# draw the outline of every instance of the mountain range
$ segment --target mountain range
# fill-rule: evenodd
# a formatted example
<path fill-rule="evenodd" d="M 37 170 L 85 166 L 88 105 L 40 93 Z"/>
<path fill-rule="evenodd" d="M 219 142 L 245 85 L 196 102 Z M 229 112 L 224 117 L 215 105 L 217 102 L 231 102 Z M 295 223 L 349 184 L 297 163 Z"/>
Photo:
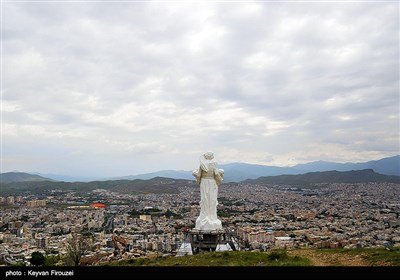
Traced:
<path fill-rule="evenodd" d="M 289 175 L 303 174 L 311 172 L 334 171 L 346 171 L 370 169 L 378 173 L 385 175 L 391 175 L 400 176 L 400 155 L 376 160 L 359 163 L 339 163 L 323 161 L 318 161 L 302 164 L 298 164 L 291 167 L 283 167 L 260 165 L 244 163 L 232 163 L 219 165 L 225 172 L 224 182 L 240 182 L 249 179 L 256 179 L 260 177 L 270 176 Z M 70 182 L 107 181 L 114 180 L 134 180 L 139 179 L 146 180 L 158 177 L 170 178 L 175 179 L 193 180 L 192 171 L 178 170 L 164 170 L 155 172 L 143 174 L 109 178 L 77 177 L 49 174 L 42 174 L 38 173 L 21 175 L 17 172 L 0 173 L 2 183 L 25 181 L 39 181 L 52 180 Z"/>
<path fill-rule="evenodd" d="M 48 190 L 66 190 L 80 192 L 89 192 L 98 189 L 105 189 L 122 193 L 138 194 L 141 193 L 167 193 L 174 194 L 179 193 L 179 186 L 194 187 L 199 187 L 193 179 L 189 180 L 157 177 L 145 180 L 140 179 L 128 180 L 116 180 L 83 182 L 69 182 L 47 181 L 31 181 L 0 183 L 0 194 L 2 195 L 22 193 L 27 191 L 34 192 L 40 192 Z M 332 183 L 361 183 L 374 182 L 381 183 L 383 182 L 400 184 L 400 176 L 393 176 L 379 174 L 370 169 L 365 170 L 347 171 L 336 171 L 314 172 L 304 174 L 292 175 L 284 175 L 261 177 L 257 179 L 249 179 L 241 182 L 245 184 L 272 185 L 289 185 L 294 187 L 311 188 L 320 188 L 321 184 Z M 230 187 L 225 182 L 221 187 Z M 233 185 L 239 183 L 229 183 Z"/>
<path fill-rule="evenodd" d="M 375 172 L 371 169 L 363 169 L 365 170 L 341 171 L 324 171 L 312 172 L 304 174 L 296 175 L 282 175 L 276 176 L 260 177 L 256 179 L 249 179 L 244 181 L 245 183 L 258 184 L 281 184 L 293 186 L 300 186 L 305 187 L 314 186 L 318 184 L 333 183 L 362 183 L 373 182 L 380 183 L 384 182 L 389 183 L 395 183 L 400 184 L 400 177 L 392 175 L 383 175 Z"/>
<path fill-rule="evenodd" d="M 298 164 L 291 167 L 283 167 L 260 165 L 244 163 L 232 163 L 218 165 L 225 171 L 224 182 L 239 182 L 248 179 L 256 179 L 263 176 L 292 175 L 323 171 L 347 171 L 356 170 L 371 169 L 378 173 L 385 175 L 391 175 L 400 176 L 400 155 L 361 163 L 339 163 L 323 161 L 317 161 L 304 164 Z M 105 180 L 113 179 L 111 180 L 122 179 L 130 180 L 137 179 L 148 179 L 156 177 L 165 177 L 177 179 L 193 179 L 192 171 L 163 170 L 161 171 L 137 175 L 110 178 Z"/>

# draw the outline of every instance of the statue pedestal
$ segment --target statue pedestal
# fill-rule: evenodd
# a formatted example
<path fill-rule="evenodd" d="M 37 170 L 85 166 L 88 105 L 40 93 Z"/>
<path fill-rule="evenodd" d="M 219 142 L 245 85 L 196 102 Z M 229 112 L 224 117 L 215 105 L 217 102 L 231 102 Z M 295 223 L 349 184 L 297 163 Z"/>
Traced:
<path fill-rule="evenodd" d="M 225 230 L 221 229 L 215 230 L 203 230 L 193 229 L 189 231 L 190 244 L 191 243 L 193 254 L 195 254 L 206 251 L 208 252 L 217 250 L 218 245 L 225 245 L 228 241 L 226 237 Z"/>

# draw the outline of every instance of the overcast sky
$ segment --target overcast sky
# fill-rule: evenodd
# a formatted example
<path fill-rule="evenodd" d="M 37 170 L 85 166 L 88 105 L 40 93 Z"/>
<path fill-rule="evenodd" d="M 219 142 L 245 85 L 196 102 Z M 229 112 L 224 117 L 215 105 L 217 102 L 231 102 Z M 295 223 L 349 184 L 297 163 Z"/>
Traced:
<path fill-rule="evenodd" d="M 87 1 L 76 3 L 17 3 L 10 1 L 2 4 L 2 172 L 19 171 L 102 177 L 137 174 L 166 169 L 190 170 L 197 167 L 199 156 L 210 149 L 220 163 L 239 162 L 284 166 L 319 160 L 342 162 L 362 162 L 399 154 L 399 3 L 391 2 L 362 3 L 358 2 L 295 3 L 253 2 L 218 3 L 212 2 L 96 3 Z"/>

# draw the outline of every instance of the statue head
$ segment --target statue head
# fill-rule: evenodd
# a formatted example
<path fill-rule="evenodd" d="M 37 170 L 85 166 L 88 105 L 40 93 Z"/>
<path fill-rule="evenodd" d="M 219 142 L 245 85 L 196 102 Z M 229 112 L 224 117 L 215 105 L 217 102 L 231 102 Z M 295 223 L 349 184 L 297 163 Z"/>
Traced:
<path fill-rule="evenodd" d="M 209 151 L 204 154 L 204 158 L 208 160 L 212 160 L 214 157 L 214 156 L 213 152 Z"/>
<path fill-rule="evenodd" d="M 200 157 L 200 165 L 203 170 L 208 171 L 208 164 L 212 162 L 213 162 L 214 156 L 213 152 L 209 152 L 211 151 L 207 152 Z"/>

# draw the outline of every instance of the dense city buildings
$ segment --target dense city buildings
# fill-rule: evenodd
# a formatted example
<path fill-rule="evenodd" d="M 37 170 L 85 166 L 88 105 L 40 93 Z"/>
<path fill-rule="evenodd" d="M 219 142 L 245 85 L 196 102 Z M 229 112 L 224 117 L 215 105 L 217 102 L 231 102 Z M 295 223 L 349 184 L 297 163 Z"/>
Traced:
<path fill-rule="evenodd" d="M 131 258 L 154 255 L 175 254 L 187 237 L 187 231 L 193 228 L 200 211 L 199 204 L 200 195 L 199 188 L 192 185 L 179 187 L 179 194 L 124 194 L 101 189 L 86 193 L 58 190 L 46 191 L 39 194 L 27 193 L 21 195 L 0 197 L 0 261 L 8 264 L 19 261 L 27 261 L 32 252 L 41 251 L 49 255 L 61 255 L 66 253 L 66 244 L 73 233 L 91 238 L 91 247 L 86 257 L 99 256 L 98 261 L 105 261 L 118 258 Z M 218 214 L 228 235 L 240 250 L 267 250 L 273 248 L 344 248 L 400 246 L 400 185 L 387 183 L 323 184 L 311 189 L 278 185 L 235 184 L 222 184 L 219 190 Z M 120 247 L 121 255 L 113 254 L 116 247 Z"/>

